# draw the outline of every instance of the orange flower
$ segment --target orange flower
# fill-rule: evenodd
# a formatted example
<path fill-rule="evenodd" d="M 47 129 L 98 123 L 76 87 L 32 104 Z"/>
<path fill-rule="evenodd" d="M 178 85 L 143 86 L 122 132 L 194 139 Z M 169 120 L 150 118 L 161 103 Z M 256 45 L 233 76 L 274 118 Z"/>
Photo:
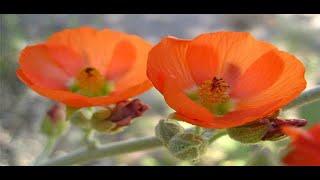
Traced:
<path fill-rule="evenodd" d="M 82 28 L 67 29 L 52 35 L 46 42 L 26 47 L 22 52 L 19 61 L 20 66 L 17 71 L 18 77 L 27 85 L 35 91 L 42 95 L 73 107 L 84 107 L 113 104 L 139 94 L 152 87 L 152 85 L 145 75 L 148 51 L 151 49 L 151 44 L 136 36 L 114 31 L 109 29 L 99 30 L 88 27 L 80 27 Z"/>
<path fill-rule="evenodd" d="M 320 124 L 316 124 L 318 125 L 313 126 L 308 132 L 301 129 L 295 127 L 287 126 L 282 128 L 284 133 L 292 137 L 291 151 L 283 158 L 283 162 L 288 165 L 299 166 L 320 166 Z"/>
<path fill-rule="evenodd" d="M 176 111 L 176 118 L 183 120 L 192 124 L 208 128 L 230 128 L 248 123 L 264 117 L 273 113 L 283 106 L 287 104 L 301 93 L 306 86 L 306 82 L 304 78 L 304 67 L 302 63 L 292 55 L 281 51 L 272 45 L 262 41 L 258 41 L 248 33 L 242 32 L 217 32 L 203 34 L 191 40 L 184 40 L 173 37 L 166 37 L 149 52 L 147 68 L 147 74 L 152 83 L 163 95 L 168 105 Z"/>

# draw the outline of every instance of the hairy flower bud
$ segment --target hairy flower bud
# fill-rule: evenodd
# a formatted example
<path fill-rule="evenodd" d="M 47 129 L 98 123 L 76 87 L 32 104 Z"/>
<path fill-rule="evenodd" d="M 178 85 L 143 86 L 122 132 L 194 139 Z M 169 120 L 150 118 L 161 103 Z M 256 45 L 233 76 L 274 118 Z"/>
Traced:
<path fill-rule="evenodd" d="M 176 121 L 168 119 L 166 120 L 160 120 L 156 127 L 155 128 L 155 133 L 157 138 L 166 146 L 168 146 L 168 144 L 171 138 L 178 134 L 182 134 L 184 132 L 184 128 Z"/>
<path fill-rule="evenodd" d="M 262 119 L 246 125 L 232 128 L 227 129 L 227 132 L 230 138 L 231 138 L 242 143 L 256 143 L 260 141 L 264 137 L 268 130 L 270 126 L 269 121 L 268 119 Z"/>
<path fill-rule="evenodd" d="M 52 136 L 50 137 L 56 136 L 60 136 L 65 130 L 68 126 L 68 122 L 65 120 L 66 116 L 66 110 L 64 105 L 60 104 L 54 104 L 47 112 L 47 113 L 41 125 L 41 129 L 42 133 L 46 134 L 48 136 Z"/>
<path fill-rule="evenodd" d="M 242 143 L 256 143 L 260 141 L 276 141 L 286 137 L 285 134 L 283 134 L 281 130 L 281 126 L 288 125 L 294 126 L 297 127 L 301 127 L 306 125 L 307 121 L 303 119 L 281 119 L 277 117 L 279 115 L 279 111 L 276 111 L 276 112 L 270 115 L 256 121 L 252 123 L 241 126 L 228 129 L 227 130 L 228 135 L 233 139 L 238 141 Z"/>
<path fill-rule="evenodd" d="M 94 129 L 100 132 L 104 132 L 109 131 L 117 126 L 116 125 L 116 124 L 111 122 L 107 120 L 110 116 L 112 112 L 110 108 L 99 107 L 93 114 L 91 118 L 91 124 Z"/>
<path fill-rule="evenodd" d="M 72 113 L 72 115 L 70 117 L 70 121 L 75 125 L 81 128 L 86 129 L 90 129 L 91 127 L 90 118 L 91 120 L 92 112 L 87 108 L 81 108 Z"/>
<path fill-rule="evenodd" d="M 169 150 L 172 154 L 173 155 L 179 159 L 184 160 L 196 162 L 199 161 L 200 157 L 206 152 L 208 144 L 201 136 L 189 133 L 184 133 L 182 134 L 178 134 L 173 137 L 169 142 L 168 147 Z"/>

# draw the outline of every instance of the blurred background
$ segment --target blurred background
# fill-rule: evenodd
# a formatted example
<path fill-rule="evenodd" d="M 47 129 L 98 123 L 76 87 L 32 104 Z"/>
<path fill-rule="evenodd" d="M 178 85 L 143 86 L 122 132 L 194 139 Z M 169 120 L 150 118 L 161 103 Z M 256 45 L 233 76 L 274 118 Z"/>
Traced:
<path fill-rule="evenodd" d="M 190 15 L 102 15 L 38 15 L 22 15 L 0 15 L 0 44 L 1 48 L 0 55 L 0 165 L 29 165 L 42 151 L 46 138 L 38 130 L 45 113 L 52 102 L 38 95 L 29 89 L 17 79 L 15 72 L 20 51 L 28 44 L 44 41 L 51 34 L 66 28 L 88 25 L 99 28 L 109 27 L 116 30 L 138 35 L 156 44 L 162 36 L 171 35 L 183 38 L 192 38 L 199 34 L 204 32 L 224 30 L 245 31 L 251 32 L 259 39 L 268 41 L 300 58 L 306 66 L 306 77 L 310 88 L 320 83 L 320 15 Z M 236 165 L 276 165 L 278 153 L 285 148 L 288 140 L 272 143 L 267 142 L 260 145 L 243 145 L 227 137 L 223 137 L 210 145 L 208 151 L 197 165 Z M 100 134 L 99 138 L 102 142 L 107 143 L 134 138 L 154 135 L 154 128 L 159 120 L 172 112 L 158 92 L 154 89 L 142 95 L 141 99 L 152 107 L 143 118 L 136 119 L 131 126 L 121 133 L 114 135 L 106 135 Z M 101 159 L 85 165 L 192 165 L 191 163 L 177 160 L 169 154 L 164 147 L 150 150 Z M 79 148 L 81 144 L 82 133 L 77 127 L 72 127 L 69 132 L 62 137 L 55 149 L 52 156 L 60 156 Z M 308 127 L 320 119 L 319 107 L 320 101 L 303 107 L 285 112 L 282 116 L 291 117 L 301 117 L 309 120 Z M 191 125 L 183 123 L 186 127 Z"/>

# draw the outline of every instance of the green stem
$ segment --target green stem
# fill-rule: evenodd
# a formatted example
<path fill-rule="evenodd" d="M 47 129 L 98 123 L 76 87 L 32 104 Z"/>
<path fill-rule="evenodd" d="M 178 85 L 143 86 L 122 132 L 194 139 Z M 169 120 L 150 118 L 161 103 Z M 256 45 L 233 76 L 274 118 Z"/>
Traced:
<path fill-rule="evenodd" d="M 84 130 L 84 134 L 85 132 L 84 136 L 84 140 L 87 142 L 89 142 L 93 140 L 94 138 L 94 130 L 90 129 L 86 130 Z"/>
<path fill-rule="evenodd" d="M 53 136 L 54 137 L 48 137 L 47 142 L 42 152 L 37 158 L 34 162 L 34 165 L 36 165 L 47 159 L 49 157 L 53 150 L 57 140 L 57 137 Z"/>
<path fill-rule="evenodd" d="M 227 133 L 225 130 L 220 130 L 222 131 L 219 131 L 216 133 L 208 140 L 209 144 L 210 144 L 219 138 L 228 134 Z"/>
<path fill-rule="evenodd" d="M 198 135 L 201 135 L 203 130 L 201 127 L 197 126 L 194 128 L 194 133 Z"/>
<path fill-rule="evenodd" d="M 67 155 L 39 164 L 40 165 L 68 165 L 79 164 L 83 163 L 97 159 L 106 157 L 116 155 L 133 152 L 143 150 L 154 148 L 162 146 L 161 142 L 155 137 L 149 137 L 145 138 L 140 138 L 133 140 L 118 142 L 92 149 L 87 148 L 78 150 Z M 283 110 L 289 110 L 287 109 L 298 107 L 310 103 L 320 100 L 320 85 L 314 88 L 304 92 L 301 96 L 296 99 L 286 106 Z M 215 135 L 211 138 L 211 142 L 224 135 L 221 133 Z"/>
<path fill-rule="evenodd" d="M 133 140 L 129 140 L 118 142 L 113 143 L 113 144 L 101 146 L 100 147 L 96 149 L 92 149 L 84 148 L 71 153 L 65 156 L 56 158 L 46 162 L 38 164 L 41 166 L 57 166 L 80 164 L 97 159 L 106 157 L 111 156 L 127 153 L 143 150 L 149 149 L 157 147 L 159 147 L 163 144 L 155 137 L 146 137 L 144 138 L 140 138 Z"/>
<path fill-rule="evenodd" d="M 95 136 L 95 131 L 91 129 L 87 130 L 84 130 L 84 142 L 87 146 L 89 148 L 96 148 L 100 145 L 98 140 L 96 138 L 95 140 L 94 134 Z"/>

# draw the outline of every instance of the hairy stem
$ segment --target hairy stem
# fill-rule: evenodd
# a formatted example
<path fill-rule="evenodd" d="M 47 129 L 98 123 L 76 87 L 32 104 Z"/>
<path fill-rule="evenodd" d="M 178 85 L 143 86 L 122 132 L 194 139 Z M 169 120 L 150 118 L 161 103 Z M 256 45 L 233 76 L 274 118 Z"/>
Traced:
<path fill-rule="evenodd" d="M 60 165 L 72 165 L 84 163 L 90 161 L 97 159 L 106 157 L 116 155 L 127 153 L 159 147 L 162 145 L 160 141 L 155 137 L 147 137 L 143 138 L 139 138 L 134 140 L 129 140 L 118 142 L 113 143 L 109 145 L 105 145 L 100 147 L 96 149 L 92 149 L 84 148 L 71 153 L 65 156 L 59 158 L 53 159 L 47 162 L 41 163 L 39 165 L 51 166 Z"/>

